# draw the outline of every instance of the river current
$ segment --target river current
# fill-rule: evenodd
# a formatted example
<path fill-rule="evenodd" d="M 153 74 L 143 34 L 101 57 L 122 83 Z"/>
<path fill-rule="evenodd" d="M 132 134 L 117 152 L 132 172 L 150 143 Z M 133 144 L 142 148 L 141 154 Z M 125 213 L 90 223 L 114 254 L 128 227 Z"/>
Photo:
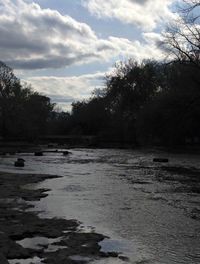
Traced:
<path fill-rule="evenodd" d="M 195 170 L 195 177 L 200 177 L 200 159 L 197 155 L 171 154 L 163 152 L 105 149 L 72 149 L 68 156 L 64 156 L 60 153 L 46 153 L 41 157 L 36 157 L 30 154 L 19 154 L 26 160 L 24 168 L 14 168 L 13 164 L 17 156 L 8 156 L 0 159 L 0 170 L 15 172 L 50 174 L 64 176 L 60 178 L 47 180 L 32 187 L 37 188 L 49 188 L 48 196 L 35 203 L 35 210 L 40 211 L 40 217 L 63 217 L 67 219 L 76 219 L 81 222 L 80 228 L 84 232 L 94 231 L 109 236 L 101 244 L 103 251 L 116 251 L 129 258 L 131 263 L 142 264 L 173 264 L 177 263 L 186 264 L 200 264 L 200 219 L 197 219 L 196 212 L 200 212 L 200 193 L 195 189 L 200 182 L 195 182 L 191 187 L 191 182 L 184 180 L 194 176 Z M 128 263 L 119 259 L 110 258 L 92 263 L 102 263 Z M 153 163 L 153 157 L 161 157 L 169 158 L 169 163 Z"/>

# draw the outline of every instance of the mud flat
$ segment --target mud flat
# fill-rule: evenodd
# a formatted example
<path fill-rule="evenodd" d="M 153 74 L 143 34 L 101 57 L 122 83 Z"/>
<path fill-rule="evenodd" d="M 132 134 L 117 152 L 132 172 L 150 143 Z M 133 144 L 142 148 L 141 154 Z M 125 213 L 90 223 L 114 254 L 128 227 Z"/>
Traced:
<path fill-rule="evenodd" d="M 50 219 L 39 218 L 37 212 L 29 212 L 28 210 L 31 206 L 27 201 L 36 201 L 46 196 L 47 189 L 32 190 L 29 188 L 25 189 L 26 184 L 36 183 L 46 179 L 55 178 L 58 176 L 23 174 L 15 174 L 0 172 L 0 264 L 33 263 L 49 263 L 53 264 L 82 263 L 86 263 L 92 260 L 111 257 L 118 258 L 118 254 L 115 252 L 102 252 L 99 242 L 103 240 L 105 236 L 93 232 L 89 233 L 84 233 L 80 231 L 79 226 L 80 223 L 76 220 L 70 220 L 54 218 Z"/>

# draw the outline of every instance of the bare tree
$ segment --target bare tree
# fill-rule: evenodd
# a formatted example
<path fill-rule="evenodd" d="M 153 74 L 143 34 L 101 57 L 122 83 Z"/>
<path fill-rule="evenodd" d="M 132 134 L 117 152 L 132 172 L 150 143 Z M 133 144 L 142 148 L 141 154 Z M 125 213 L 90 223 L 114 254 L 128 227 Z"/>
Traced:
<path fill-rule="evenodd" d="M 179 8 L 181 14 L 182 13 L 184 16 L 186 21 L 191 23 L 191 22 L 193 23 L 198 20 L 199 20 L 200 16 L 199 14 L 199 10 L 197 10 L 200 6 L 200 1 L 198 0 L 186 0 L 182 1 L 184 2 L 184 7 Z"/>
<path fill-rule="evenodd" d="M 184 0 L 181 8 L 180 6 L 178 10 L 179 12 L 179 17 L 168 26 L 167 30 L 164 35 L 164 47 L 172 57 L 181 62 L 189 62 L 200 69 L 200 0 Z"/>

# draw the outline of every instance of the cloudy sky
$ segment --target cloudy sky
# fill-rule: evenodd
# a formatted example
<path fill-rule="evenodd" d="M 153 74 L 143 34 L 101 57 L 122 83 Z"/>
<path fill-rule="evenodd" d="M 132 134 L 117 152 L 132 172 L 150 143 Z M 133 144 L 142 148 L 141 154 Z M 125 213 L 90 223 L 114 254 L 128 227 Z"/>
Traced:
<path fill-rule="evenodd" d="M 4 62 L 15 70 L 16 75 L 21 79 L 32 85 L 34 89 L 48 96 L 61 107 L 65 110 L 69 110 L 70 106 L 73 101 L 88 98 L 94 88 L 103 87 L 105 72 L 110 71 L 116 61 L 121 60 L 125 60 L 131 57 L 139 61 L 149 58 L 162 59 L 163 55 L 158 45 L 161 38 L 160 33 L 164 28 L 167 21 L 171 21 L 175 17 L 174 8 L 177 0 L 34 0 L 0 0 L 0 60 Z"/>

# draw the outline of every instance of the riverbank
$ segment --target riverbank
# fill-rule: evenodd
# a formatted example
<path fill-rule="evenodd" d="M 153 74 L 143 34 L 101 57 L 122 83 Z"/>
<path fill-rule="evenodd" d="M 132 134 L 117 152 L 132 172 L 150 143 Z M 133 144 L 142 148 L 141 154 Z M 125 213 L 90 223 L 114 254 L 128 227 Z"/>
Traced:
<path fill-rule="evenodd" d="M 79 227 L 80 223 L 76 220 L 68 220 L 55 218 L 49 219 L 39 218 L 37 212 L 31 212 L 26 210 L 33 206 L 26 202 L 31 201 L 36 201 L 47 196 L 48 189 L 31 190 L 30 188 L 25 188 L 25 185 L 36 183 L 53 178 L 57 178 L 59 176 L 27 174 L 19 174 L 0 172 L 0 264 L 17 263 L 54 263 L 58 264 L 75 263 L 85 263 L 92 260 L 101 258 L 114 257 L 119 255 L 115 252 L 106 253 L 101 251 L 101 247 L 98 243 L 105 238 L 103 235 L 95 233 L 84 233 L 80 232 Z"/>
<path fill-rule="evenodd" d="M 130 149 L 134 150 L 147 151 L 162 152 L 166 152 L 170 154 L 189 154 L 200 155 L 200 144 L 173 146 L 151 145 L 142 145 L 113 141 L 108 141 L 104 142 L 102 141 L 94 140 L 94 137 L 86 137 L 86 139 L 93 139 L 93 141 L 85 141 L 81 142 L 77 141 L 78 142 L 64 141 L 66 140 L 60 141 L 40 141 L 32 143 L 25 141 L 0 141 L 0 155 L 4 156 L 8 154 L 13 155 L 17 153 L 33 153 L 43 151 L 49 152 L 48 151 L 54 150 L 54 152 L 59 149 L 66 150 L 77 148 L 88 149 Z"/>

